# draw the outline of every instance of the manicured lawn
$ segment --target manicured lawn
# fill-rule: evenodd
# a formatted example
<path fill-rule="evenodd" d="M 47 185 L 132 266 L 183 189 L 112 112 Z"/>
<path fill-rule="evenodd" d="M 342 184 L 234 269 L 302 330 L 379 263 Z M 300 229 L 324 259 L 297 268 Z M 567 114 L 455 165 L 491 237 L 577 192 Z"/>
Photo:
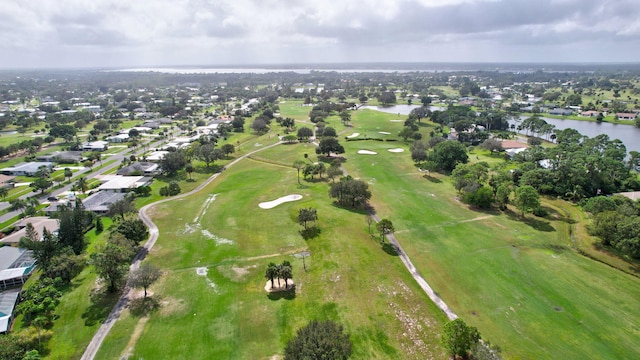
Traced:
<path fill-rule="evenodd" d="M 380 217 L 387 217 L 394 222 L 397 237 L 427 280 L 451 307 L 469 323 L 478 327 L 483 337 L 502 347 L 506 358 L 631 358 L 640 351 L 637 341 L 639 324 L 637 299 L 640 294 L 640 280 L 571 251 L 569 224 L 563 221 L 565 214 L 558 214 L 558 220 L 534 218 L 530 214 L 525 222 L 511 211 L 507 215 L 497 212 L 474 212 L 455 200 L 455 191 L 447 178 L 437 174 L 425 179 L 416 171 L 407 153 L 391 154 L 384 149 L 388 144 L 369 141 L 366 148 L 377 152 L 381 155 L 349 155 L 364 147 L 362 143 L 346 143 L 348 161 L 344 165 L 352 175 L 367 181 L 372 185 L 374 196 L 372 202 Z"/>
<path fill-rule="evenodd" d="M 101 359 L 113 358 L 129 352 L 135 358 L 185 358 L 186 353 L 190 359 L 231 358 L 266 358 L 282 353 L 285 344 L 299 328 L 312 319 L 334 319 L 343 323 L 352 335 L 355 359 L 444 357 L 437 338 L 445 317 L 418 288 L 398 258 L 385 253 L 378 242 L 370 239 L 363 213 L 333 207 L 327 195 L 327 184 L 323 182 L 306 183 L 298 188 L 294 169 L 248 159 L 232 167 L 199 194 L 157 206 L 152 212 L 162 234 L 147 260 L 164 269 L 165 277 L 151 290 L 160 297 L 161 307 L 145 321 L 137 322 L 129 312 L 116 325 L 97 356 Z M 290 298 L 267 295 L 263 288 L 265 284 L 264 269 L 268 262 L 291 261 L 294 267 L 295 295 Z M 300 228 L 295 219 L 298 209 L 309 205 L 318 209 L 321 236 L 305 242 L 297 232 Z M 260 209 L 257 203 L 297 192 L 305 197 L 301 201 L 282 204 L 271 210 Z M 306 149 L 301 145 L 282 146 L 288 158 L 301 158 Z M 312 255 L 305 260 L 309 271 L 304 272 L 302 261 L 291 254 L 308 249 Z M 196 275 L 197 267 L 207 267 L 207 277 Z M 139 335 L 136 341 L 127 336 L 133 332 Z M 279 155 L 265 152 L 265 158 Z M 142 324 L 142 329 L 134 331 L 136 324 Z"/>

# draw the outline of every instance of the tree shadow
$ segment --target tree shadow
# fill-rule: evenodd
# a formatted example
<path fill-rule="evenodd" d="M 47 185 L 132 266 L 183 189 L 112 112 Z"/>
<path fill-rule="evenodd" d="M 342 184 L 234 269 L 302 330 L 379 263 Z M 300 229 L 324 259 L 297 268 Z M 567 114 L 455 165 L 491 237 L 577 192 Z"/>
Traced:
<path fill-rule="evenodd" d="M 310 226 L 305 229 L 300 230 L 299 232 L 303 238 L 305 240 L 309 240 L 318 237 L 321 233 L 321 229 L 318 227 L 314 225 L 315 226 Z"/>
<path fill-rule="evenodd" d="M 424 178 L 428 180 L 433 183 L 442 183 L 442 180 L 439 179 L 428 174 L 424 174 L 423 177 Z"/>
<path fill-rule="evenodd" d="M 545 221 L 530 217 L 523 217 L 509 209 L 504 211 L 508 216 L 511 220 L 518 221 L 522 222 L 530 226 L 536 230 L 544 232 L 555 232 L 556 230 L 550 223 L 549 221 Z"/>
<path fill-rule="evenodd" d="M 140 317 L 148 315 L 153 311 L 160 307 L 160 297 L 156 295 L 152 296 L 148 296 L 145 298 L 137 298 L 132 300 L 129 305 L 129 311 L 133 316 Z"/>
<path fill-rule="evenodd" d="M 382 244 L 382 250 L 389 255 L 394 256 L 399 256 L 399 252 L 395 246 L 396 245 L 394 245 L 390 243 L 386 242 Z"/>
<path fill-rule="evenodd" d="M 85 326 L 92 326 L 96 324 L 101 323 L 106 319 L 119 298 L 119 292 L 109 293 L 104 287 L 93 291 L 90 295 L 91 305 L 87 307 L 80 317 L 85 320 Z"/>
<path fill-rule="evenodd" d="M 295 284 L 294 284 L 287 290 L 281 291 L 269 292 L 267 296 L 270 300 L 275 301 L 282 299 L 289 300 L 294 300 L 296 297 Z"/>
<path fill-rule="evenodd" d="M 371 210 L 372 209 L 370 205 L 364 205 L 364 207 L 359 207 L 357 208 L 346 206 L 339 204 L 335 201 L 331 205 L 336 208 L 346 210 L 355 213 L 363 215 L 369 215 L 369 214 Z"/>

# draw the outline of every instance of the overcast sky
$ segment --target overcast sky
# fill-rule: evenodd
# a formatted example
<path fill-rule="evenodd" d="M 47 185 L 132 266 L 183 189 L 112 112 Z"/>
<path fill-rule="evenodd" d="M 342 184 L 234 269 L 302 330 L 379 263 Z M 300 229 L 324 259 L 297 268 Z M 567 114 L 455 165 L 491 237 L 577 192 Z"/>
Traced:
<path fill-rule="evenodd" d="M 131 67 L 185 65 L 224 65 L 347 62 L 640 62 L 640 0 L 303 0 L 1 0 L 0 5 L 0 68 L 69 67 Z"/>

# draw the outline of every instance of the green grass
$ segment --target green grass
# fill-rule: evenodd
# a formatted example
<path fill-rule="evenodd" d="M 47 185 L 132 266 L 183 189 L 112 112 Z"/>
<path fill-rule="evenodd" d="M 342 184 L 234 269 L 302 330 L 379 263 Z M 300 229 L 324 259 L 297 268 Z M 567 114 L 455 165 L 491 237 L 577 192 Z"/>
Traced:
<path fill-rule="evenodd" d="M 138 323 L 129 312 L 116 325 L 98 355 L 98 359 L 111 359 L 130 352 L 134 358 L 183 358 L 188 353 L 190 359 L 221 358 L 266 358 L 279 353 L 298 328 L 313 318 L 338 320 L 345 324 L 354 342 L 354 359 L 443 357 L 437 336 L 445 317 L 417 287 L 397 257 L 390 256 L 381 249 L 379 243 L 369 238 L 363 214 L 334 207 L 327 195 L 327 184 L 322 182 L 308 183 L 298 188 L 294 169 L 248 159 L 229 169 L 201 193 L 155 207 L 154 214 L 161 236 L 148 259 L 167 273 L 152 291 L 161 297 L 161 306 L 138 331 L 139 339 L 129 337 Z M 294 299 L 270 299 L 264 289 L 264 268 L 269 261 L 281 262 L 286 259 L 293 263 L 297 288 Z M 305 242 L 298 233 L 300 227 L 295 220 L 297 208 L 311 206 L 318 208 L 321 237 Z M 184 224 L 191 224 L 197 216 L 202 227 L 219 237 L 232 240 L 234 245 L 218 245 L 198 231 L 188 232 Z M 270 210 L 259 209 L 258 203 L 293 193 L 303 194 L 303 200 L 284 204 Z M 302 145 L 282 146 L 291 158 L 299 158 L 306 150 Z M 290 254 L 307 249 L 313 254 L 305 260 L 310 271 L 304 272 L 301 261 Z M 207 266 L 209 271 L 207 278 L 196 275 L 195 268 Z M 218 194 L 207 209 L 202 206 L 211 194 Z M 414 319 L 421 328 L 409 325 L 406 319 Z M 422 348 L 414 344 L 414 340 L 426 343 Z M 264 153 L 269 160 L 278 153 Z"/>
<path fill-rule="evenodd" d="M 389 145 L 370 141 L 366 148 L 380 153 L 360 162 L 354 153 L 364 144 L 346 143 L 348 161 L 344 165 L 353 175 L 371 183 L 374 192 L 373 203 L 380 217 L 387 217 L 394 222 L 397 237 L 429 283 L 455 311 L 469 323 L 478 327 L 483 337 L 502 347 L 506 358 L 631 358 L 640 350 L 636 340 L 639 334 L 640 322 L 636 315 L 638 310 L 636 299 L 640 294 L 640 280 L 582 256 L 571 250 L 568 225 L 560 213 L 557 221 L 529 217 L 525 222 L 512 212 L 507 215 L 496 212 L 474 212 L 455 200 L 455 191 L 447 178 L 436 174 L 425 179 L 416 171 L 407 154 L 388 154 L 383 148 Z"/>

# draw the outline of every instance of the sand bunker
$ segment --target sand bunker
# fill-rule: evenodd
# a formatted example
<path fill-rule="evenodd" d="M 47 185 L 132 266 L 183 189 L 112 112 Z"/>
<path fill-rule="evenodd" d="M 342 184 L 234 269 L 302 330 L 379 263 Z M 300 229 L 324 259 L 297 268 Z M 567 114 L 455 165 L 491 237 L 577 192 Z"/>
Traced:
<path fill-rule="evenodd" d="M 385 135 L 389 135 L 392 133 L 388 132 L 381 131 L 377 133 Z"/>
<path fill-rule="evenodd" d="M 269 280 L 268 279 L 265 285 L 264 290 L 268 292 L 274 292 L 285 291 L 293 289 L 295 285 L 293 279 L 288 279 L 285 283 L 284 279 L 279 279 L 279 283 L 277 278 L 275 278 L 273 284 L 273 288 L 271 285 L 271 281 Z"/>
<path fill-rule="evenodd" d="M 377 152 L 366 150 L 360 150 L 356 153 L 360 154 L 371 155 L 376 155 L 377 153 Z"/>
<path fill-rule="evenodd" d="M 302 195 L 294 194 L 290 195 L 288 195 L 277 199 L 272 201 L 265 202 L 259 203 L 259 207 L 263 209 L 270 209 L 275 207 L 283 203 L 287 202 L 296 201 L 302 199 Z"/>
<path fill-rule="evenodd" d="M 396 148 L 392 149 L 388 149 L 389 152 L 395 153 L 399 153 L 404 152 L 404 149 L 400 148 Z"/>
<path fill-rule="evenodd" d="M 354 138 L 359 136 L 361 134 L 357 133 L 354 133 L 346 137 L 349 138 Z"/>
<path fill-rule="evenodd" d="M 390 122 L 404 122 L 404 120 L 398 119 L 394 119 L 390 120 Z"/>

